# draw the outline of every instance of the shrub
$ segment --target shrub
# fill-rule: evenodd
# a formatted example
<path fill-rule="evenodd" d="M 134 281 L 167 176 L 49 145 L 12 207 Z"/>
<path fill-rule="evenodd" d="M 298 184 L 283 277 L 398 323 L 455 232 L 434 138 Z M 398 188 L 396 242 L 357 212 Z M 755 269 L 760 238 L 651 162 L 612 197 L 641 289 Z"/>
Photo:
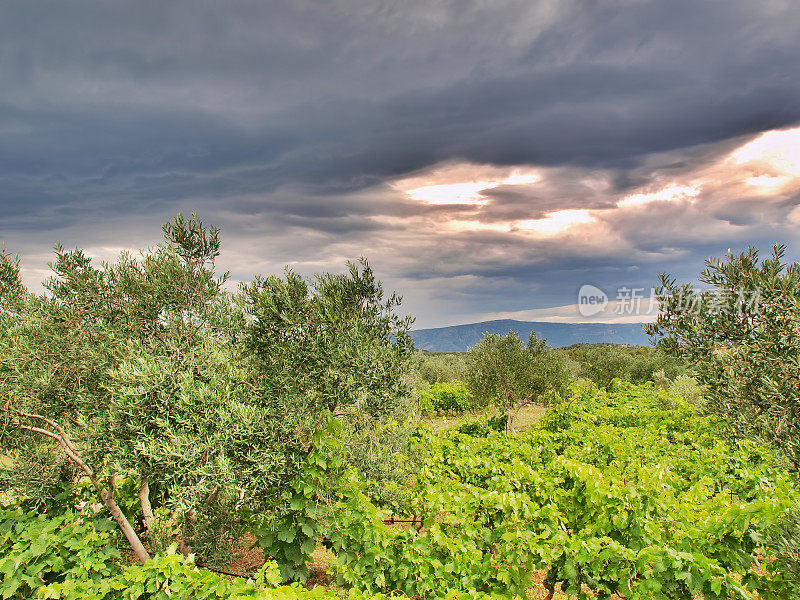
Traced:
<path fill-rule="evenodd" d="M 414 355 L 412 366 L 413 371 L 421 380 L 430 384 L 441 382 L 464 381 L 467 374 L 466 352 L 451 353 L 437 353 L 422 351 L 417 351 Z"/>
<path fill-rule="evenodd" d="M 419 393 L 420 408 L 423 413 L 431 415 L 440 413 L 455 412 L 464 412 L 474 407 L 474 399 L 472 394 L 465 384 L 459 380 L 450 382 L 439 382 L 432 384 L 426 384 Z"/>
<path fill-rule="evenodd" d="M 774 597 L 783 597 L 779 594 L 784 590 L 800 590 L 800 505 L 798 505 L 782 519 L 775 526 L 769 533 L 767 542 L 773 554 L 773 559 L 768 566 L 770 570 L 778 575 L 778 585 L 773 585 L 773 593 L 778 592 Z"/>
<path fill-rule="evenodd" d="M 689 403 L 698 406 L 702 404 L 703 390 L 691 376 L 683 374 L 668 382 L 666 388 L 669 395 L 680 398 Z"/>
<path fill-rule="evenodd" d="M 48 585 L 61 585 L 67 579 L 76 577 L 81 579 L 96 580 L 111 576 L 115 570 L 113 560 L 120 556 L 113 543 L 113 539 L 109 531 L 114 528 L 113 522 L 105 519 L 92 520 L 71 510 L 54 517 L 12 506 L 0 508 L 0 598 L 13 598 L 21 600 L 35 597 L 39 588 Z"/>
<path fill-rule="evenodd" d="M 77 576 L 66 577 L 62 582 L 50 584 L 39 591 L 37 598 L 57 598 L 67 600 L 143 600 L 151 598 L 177 598 L 184 599 L 195 598 L 235 600 L 250 600 L 297 599 L 319 597 L 320 593 L 314 594 L 299 586 L 273 587 L 280 583 L 279 571 L 275 563 L 268 561 L 253 579 L 233 578 L 198 568 L 192 560 L 176 553 L 174 545 L 166 554 L 157 556 L 142 565 L 130 565 L 117 571 L 113 576 L 101 579 Z"/>
<path fill-rule="evenodd" d="M 577 362 L 576 375 L 592 381 L 600 387 L 608 387 L 614 379 L 626 380 L 637 384 L 655 380 L 656 376 L 666 380 L 671 380 L 685 372 L 685 366 L 681 360 L 661 350 L 645 347 L 632 347 L 615 344 L 577 344 L 558 351 L 569 363 Z"/>
<path fill-rule="evenodd" d="M 277 587 L 281 582 L 278 566 L 269 560 L 253 579 L 233 578 L 198 568 L 191 559 L 177 553 L 174 545 L 164 554 L 147 561 L 144 565 L 134 564 L 125 565 L 113 543 L 114 523 L 107 519 L 69 510 L 60 515 L 40 514 L 15 506 L 0 508 L 0 598 L 23 600 L 38 598 L 58 598 L 66 600 L 133 600 L 151 598 L 198 598 L 234 600 L 285 600 L 321 598 L 321 590 L 314 593 L 297 586 Z"/>
<path fill-rule="evenodd" d="M 505 430 L 507 421 L 507 417 L 503 415 L 499 415 L 462 423 L 457 429 L 458 432 L 474 437 L 483 437 L 493 432 L 501 432 Z"/>

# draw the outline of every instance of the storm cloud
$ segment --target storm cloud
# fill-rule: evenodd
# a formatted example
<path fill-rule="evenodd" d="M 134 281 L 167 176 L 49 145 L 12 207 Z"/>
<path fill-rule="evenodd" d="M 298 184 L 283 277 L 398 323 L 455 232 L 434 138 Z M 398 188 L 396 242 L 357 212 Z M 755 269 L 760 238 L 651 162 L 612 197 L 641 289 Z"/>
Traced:
<path fill-rule="evenodd" d="M 179 211 L 193 211 L 223 227 L 225 249 L 221 261 L 239 280 L 289 264 L 303 272 L 341 268 L 345 260 L 367 255 L 388 284 L 406 295 L 406 307 L 426 326 L 570 304 L 580 284 L 651 286 L 659 269 L 692 278 L 706 255 L 745 245 L 797 240 L 798 175 L 759 167 L 752 161 L 731 166 L 729 155 L 768 130 L 790 129 L 800 123 L 800 7 L 791 0 L 639 1 L 301 1 L 48 2 L 28 0 L 3 3 L 0 15 L 0 238 L 24 259 L 26 281 L 34 286 L 44 275 L 48 248 L 57 240 L 86 247 L 100 258 L 158 242 L 159 224 Z M 439 185 L 431 194 L 472 194 L 469 201 L 423 200 L 419 189 Z M 789 177 L 779 185 L 747 185 L 745 177 Z"/>

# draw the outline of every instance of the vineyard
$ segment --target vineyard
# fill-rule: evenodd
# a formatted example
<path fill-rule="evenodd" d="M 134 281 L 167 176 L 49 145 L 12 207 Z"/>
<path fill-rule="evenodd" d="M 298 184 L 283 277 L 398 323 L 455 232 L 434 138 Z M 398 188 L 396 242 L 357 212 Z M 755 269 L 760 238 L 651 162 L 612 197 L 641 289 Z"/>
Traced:
<path fill-rule="evenodd" d="M 270 544 L 285 545 L 286 555 L 302 559 L 315 547 L 315 537 L 333 549 L 339 586 L 363 595 L 387 594 L 431 598 L 472 594 L 525 597 L 536 571 L 546 571 L 545 588 L 581 597 L 644 599 L 738 598 L 785 597 L 786 587 L 764 558 L 761 543 L 767 530 L 798 496 L 798 490 L 770 451 L 751 442 L 727 443 L 717 437 L 718 425 L 709 417 L 700 417 L 692 406 L 649 385 L 636 386 L 619 382 L 608 392 L 589 385 L 575 389 L 571 398 L 550 408 L 533 428 L 516 436 L 505 432 L 489 419 L 468 422 L 438 435 L 420 427 L 413 442 L 423 454 L 421 466 L 402 503 L 379 507 L 362 492 L 363 484 L 337 460 L 336 426 L 331 426 L 311 456 L 292 500 L 292 519 Z M 207 571 L 199 571 L 174 555 L 158 558 L 152 566 L 115 568 L 108 522 L 101 518 L 96 528 L 73 523 L 74 514 L 48 524 L 39 517 L 27 521 L 20 511 L 6 512 L 0 533 L 2 597 L 13 598 L 19 584 L 38 589 L 38 598 L 166 598 L 173 592 L 205 594 L 196 597 L 262 598 L 303 597 L 310 593 L 298 587 L 262 589 L 281 580 L 276 565 L 270 562 L 254 581 L 233 582 Z M 334 476 L 341 482 L 338 501 L 326 507 L 314 495 L 319 480 Z M 58 548 L 61 542 L 69 552 L 80 551 L 70 562 Z M 55 532 L 65 539 L 44 541 L 40 535 Z M 298 515 L 308 515 L 307 522 L 297 522 Z M 394 521 L 411 522 L 399 528 Z"/>
<path fill-rule="evenodd" d="M 728 445 L 716 436 L 717 427 L 710 418 L 698 416 L 692 407 L 649 386 L 619 385 L 608 393 L 591 388 L 579 389 L 570 400 L 549 409 L 536 428 L 515 437 L 492 429 L 485 423 L 471 423 L 440 436 L 420 432 L 417 442 L 425 451 L 425 462 L 415 482 L 410 513 L 422 519 L 422 527 L 395 532 L 383 524 L 388 514 L 376 509 L 363 497 L 354 492 L 341 514 L 346 527 L 334 537 L 342 582 L 374 591 L 399 592 L 412 596 L 442 597 L 452 590 L 475 590 L 524 596 L 535 570 L 547 570 L 547 585 L 570 594 L 631 598 L 750 598 L 755 590 L 781 589 L 781 583 L 768 576 L 770 564 L 762 564 L 759 543 L 766 529 L 790 506 L 798 491 L 768 451 L 749 442 Z"/>

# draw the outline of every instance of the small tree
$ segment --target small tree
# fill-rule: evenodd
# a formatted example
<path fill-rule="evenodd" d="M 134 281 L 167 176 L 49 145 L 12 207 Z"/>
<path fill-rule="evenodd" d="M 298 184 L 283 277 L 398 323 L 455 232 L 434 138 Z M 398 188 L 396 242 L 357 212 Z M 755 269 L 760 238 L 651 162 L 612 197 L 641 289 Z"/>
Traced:
<path fill-rule="evenodd" d="M 520 408 L 534 402 L 548 401 L 551 395 L 565 393 L 569 382 L 569 376 L 566 368 L 543 339 L 539 339 L 532 331 L 526 347 L 515 331 L 506 335 L 488 334 L 474 347 L 469 350 L 467 356 L 468 377 L 467 382 L 476 399 L 497 404 L 507 412 L 507 429 L 513 431 L 513 420 Z"/>
<path fill-rule="evenodd" d="M 325 411 L 341 415 L 356 413 L 370 416 L 385 415 L 397 409 L 399 399 L 408 397 L 410 391 L 400 375 L 409 367 L 413 345 L 408 332 L 411 320 L 397 316 L 394 311 L 401 301 L 395 294 L 384 300 L 383 288 L 364 259 L 357 263 L 348 263 L 347 274 L 322 274 L 309 281 L 288 269 L 284 277 L 257 278 L 252 284 L 243 286 L 240 300 L 247 316 L 244 344 L 260 386 L 265 387 L 272 396 L 293 398 L 301 414 L 318 416 Z"/>
<path fill-rule="evenodd" d="M 345 461 L 360 472 L 376 496 L 383 496 L 406 482 L 404 469 L 399 468 L 397 457 L 409 435 L 410 389 L 406 382 L 413 346 L 408 330 L 411 320 L 394 314 L 401 299 L 395 295 L 385 298 L 383 288 L 364 259 L 357 263 L 349 263 L 347 274 L 324 274 L 308 280 L 287 269 L 284 277 L 257 278 L 252 284 L 244 285 L 238 300 L 246 315 L 242 346 L 256 387 L 265 398 L 275 399 L 286 412 L 286 422 L 296 424 L 303 459 L 314 454 L 313 432 L 324 429 L 329 418 L 336 417 Z M 270 497 L 278 500 L 278 505 L 263 504 L 278 516 L 268 520 L 258 538 L 267 553 L 277 560 L 284 577 L 303 580 L 307 575 L 305 561 L 314 548 L 320 521 L 309 523 L 304 511 L 310 509 L 307 497 L 286 495 L 287 486 Z M 338 485 L 334 480 L 321 486 L 319 480 L 296 482 L 301 489 L 317 488 L 317 501 Z"/>

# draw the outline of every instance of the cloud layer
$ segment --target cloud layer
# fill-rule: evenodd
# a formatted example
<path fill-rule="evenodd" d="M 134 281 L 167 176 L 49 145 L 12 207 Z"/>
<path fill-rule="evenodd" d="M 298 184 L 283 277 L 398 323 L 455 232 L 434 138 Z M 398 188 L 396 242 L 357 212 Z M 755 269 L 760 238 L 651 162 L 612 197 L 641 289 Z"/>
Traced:
<path fill-rule="evenodd" d="M 194 210 L 224 228 L 226 248 L 222 263 L 242 279 L 289 264 L 304 272 L 341 267 L 345 259 L 368 255 L 381 276 L 406 296 L 408 308 L 422 327 L 571 304 L 583 282 L 605 287 L 652 285 L 659 269 L 692 278 L 706 255 L 752 243 L 796 242 L 799 220 L 797 132 L 751 142 L 767 130 L 790 129 L 800 121 L 800 10 L 792 0 L 706 2 L 442 1 L 225 2 L 45 2 L 31 0 L 5 5 L 0 35 L 0 239 L 24 256 L 28 282 L 40 280 L 48 249 L 55 240 L 87 247 L 99 257 L 157 242 L 160 223 L 176 212 Z"/>

